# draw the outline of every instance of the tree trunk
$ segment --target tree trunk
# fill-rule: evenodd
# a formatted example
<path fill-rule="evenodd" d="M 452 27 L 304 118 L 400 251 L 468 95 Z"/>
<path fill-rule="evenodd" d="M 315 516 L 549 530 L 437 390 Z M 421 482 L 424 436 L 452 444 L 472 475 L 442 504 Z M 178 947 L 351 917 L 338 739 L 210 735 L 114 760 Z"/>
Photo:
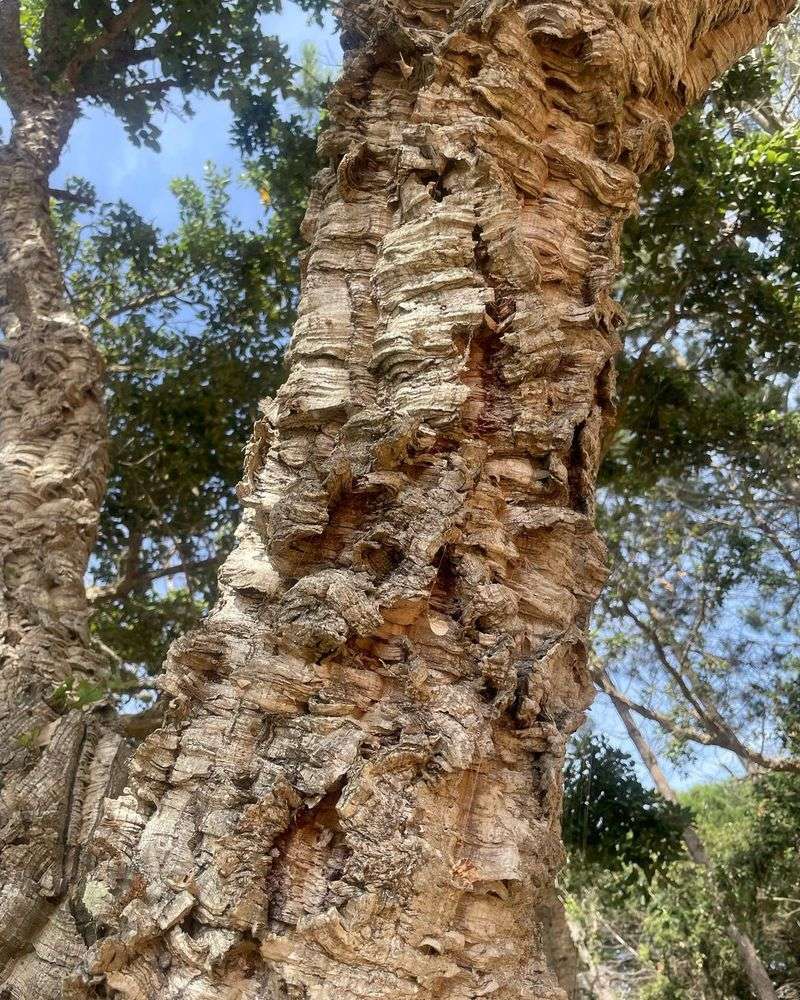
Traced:
<path fill-rule="evenodd" d="M 731 908 L 727 900 L 716 900 L 716 908 L 722 917 L 727 920 L 726 929 L 730 939 L 736 947 L 743 971 L 752 991 L 752 995 L 759 1000 L 778 1000 L 774 985 L 749 936 L 735 924 L 727 912 Z M 615 708 L 650 775 L 660 795 L 673 804 L 679 804 L 678 797 L 660 766 L 658 759 L 644 735 L 636 724 L 629 708 L 620 699 L 610 695 Z M 683 838 L 689 855 L 695 864 L 711 870 L 711 863 L 703 842 L 694 826 L 688 825 L 683 832 Z"/>
<path fill-rule="evenodd" d="M 74 796 L 93 759 L 94 781 L 108 767 L 121 740 L 112 734 L 101 736 L 99 723 L 76 712 L 65 716 L 67 686 L 92 677 L 100 667 L 89 645 L 89 613 L 83 579 L 95 537 L 106 476 L 106 432 L 102 395 L 102 367 L 98 353 L 70 307 L 55 246 L 47 184 L 77 111 L 70 99 L 45 96 L 31 85 L 15 95 L 15 126 L 9 142 L 0 148 L 0 529 L 0 863 L 0 965 L 13 980 L 25 983 L 14 996 L 54 996 L 66 969 L 73 967 L 84 943 L 60 917 L 60 943 L 69 943 L 68 955 L 32 965 L 29 942 L 51 933 L 49 919 L 59 911 L 71 882 L 79 830 L 69 816 L 82 801 Z M 32 981 L 24 977 L 36 967 Z"/>
<path fill-rule="evenodd" d="M 21 115 L 9 145 L 0 148 L 0 327 L 4 335 L 0 379 L 0 655 L 3 664 L 0 703 L 16 705 L 39 702 L 67 678 L 92 676 L 95 664 L 88 643 L 88 609 L 83 578 L 95 538 L 106 473 L 106 431 L 100 357 L 69 304 L 56 249 L 49 206 L 48 181 L 75 110 L 43 99 Z M 54 715 L 45 713 L 41 721 L 50 721 Z"/>
<path fill-rule="evenodd" d="M 549 967 L 554 974 L 559 985 L 564 992 L 567 1000 L 578 1000 L 579 992 L 579 961 L 580 957 L 564 905 L 557 893 L 553 892 L 549 898 L 537 908 L 536 917 L 542 929 L 542 945 Z"/>
<path fill-rule="evenodd" d="M 83 856 L 72 865 L 73 890 L 24 956 L 13 955 L 5 979 L 11 997 L 55 997 L 47 969 L 68 962 L 77 927 L 88 945 L 62 995 L 171 1000 L 345 998 L 564 998 L 544 958 L 536 915 L 563 857 L 559 829 L 563 748 L 592 698 L 585 653 L 589 614 L 605 575 L 604 551 L 592 525 L 599 442 L 612 407 L 619 312 L 610 297 L 623 218 L 634 208 L 639 174 L 671 155 L 670 124 L 787 6 L 780 0 L 623 4 L 402 4 L 349 4 L 345 13 L 346 70 L 331 99 L 331 124 L 320 145 L 329 165 L 317 178 L 306 223 L 310 244 L 289 379 L 258 425 L 247 458 L 239 545 L 221 572 L 222 599 L 205 626 L 173 646 L 162 687 L 172 699 L 165 723 L 135 754 L 124 793 L 105 801 L 97 828 L 92 823 L 108 767 L 83 773 L 65 828 L 68 844 L 91 842 L 95 868 Z"/>

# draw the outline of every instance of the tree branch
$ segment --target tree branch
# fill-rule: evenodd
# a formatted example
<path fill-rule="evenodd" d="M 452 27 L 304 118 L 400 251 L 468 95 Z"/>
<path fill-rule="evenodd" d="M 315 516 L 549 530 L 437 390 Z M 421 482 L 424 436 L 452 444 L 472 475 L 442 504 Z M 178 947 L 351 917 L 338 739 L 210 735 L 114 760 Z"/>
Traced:
<path fill-rule="evenodd" d="M 182 284 L 173 286 L 136 297 L 106 313 L 98 315 L 87 324 L 89 329 L 93 330 L 103 323 L 113 319 L 123 314 L 139 310 L 158 303 L 179 293 L 185 286 L 187 279 Z"/>
<path fill-rule="evenodd" d="M 167 699 L 160 697 L 152 707 L 136 715 L 118 715 L 114 723 L 114 728 L 128 739 L 134 739 L 141 742 L 162 725 Z"/>
<path fill-rule="evenodd" d="M 74 89 L 83 70 L 102 50 L 112 45 L 150 8 L 150 0 L 132 0 L 123 10 L 108 21 L 105 30 L 99 35 L 81 47 L 68 64 L 63 75 L 63 80 Z"/>
<path fill-rule="evenodd" d="M 123 51 L 111 57 L 110 64 L 113 67 L 122 69 L 141 65 L 148 62 L 154 61 L 157 57 L 157 51 L 156 46 L 152 45 L 139 49 L 134 49 L 130 51 Z"/>
<path fill-rule="evenodd" d="M 654 348 L 666 337 L 671 333 L 682 318 L 677 309 L 685 289 L 685 282 L 679 289 L 671 302 L 666 319 L 653 333 L 643 345 L 620 387 L 620 396 L 627 397 L 640 379 L 646 360 Z"/>
<path fill-rule="evenodd" d="M 679 725 L 665 715 L 628 697 L 615 686 L 605 669 L 596 664 L 590 668 L 595 684 L 612 700 L 619 713 L 621 708 L 633 712 L 655 723 L 671 735 L 679 739 L 693 742 L 707 746 L 714 746 L 731 752 L 741 759 L 745 758 L 753 764 L 766 770 L 795 773 L 800 772 L 800 761 L 792 758 L 782 758 L 768 757 L 745 745 L 736 737 L 730 739 L 727 734 L 733 731 L 726 725 L 727 732 L 709 732 Z"/>
<path fill-rule="evenodd" d="M 623 606 L 627 614 L 643 634 L 648 637 L 654 648 L 657 657 L 669 675 L 675 682 L 692 708 L 698 720 L 708 725 L 710 729 L 714 729 L 712 721 L 706 714 L 702 704 L 677 668 L 671 662 L 657 632 L 635 613 L 628 602 L 624 601 Z"/>
<path fill-rule="evenodd" d="M 103 587 L 92 587 L 87 589 L 87 596 L 90 603 L 95 606 L 121 598 L 133 591 L 156 581 L 180 574 L 185 574 L 217 566 L 220 560 L 219 556 L 198 560 L 188 560 L 152 571 L 127 573 L 113 584 Z"/>
<path fill-rule="evenodd" d="M 179 86 L 178 81 L 172 78 L 166 78 L 159 80 L 146 80 L 139 83 L 132 83 L 126 88 L 129 93 L 144 94 L 153 97 L 163 97 L 170 90 Z"/>
<path fill-rule="evenodd" d="M 678 739 L 694 742 L 704 745 L 713 745 L 714 737 L 706 731 L 678 724 L 668 716 L 639 702 L 634 701 L 614 685 L 607 672 L 596 664 L 591 667 L 592 677 L 599 688 L 613 700 L 618 700 L 629 709 L 657 724 L 668 733 Z"/>
<path fill-rule="evenodd" d="M 772 542 L 794 574 L 800 577 L 800 562 L 781 538 L 769 522 L 758 513 L 758 504 L 749 490 L 744 486 L 738 499 L 741 507 L 749 513 L 758 529 Z"/>
<path fill-rule="evenodd" d="M 94 199 L 87 196 L 83 195 L 63 189 L 50 187 L 48 191 L 49 196 L 57 200 L 79 205 L 86 207 L 93 207 L 95 203 Z"/>
<path fill-rule="evenodd" d="M 28 54 L 21 32 L 19 0 L 0 0 L 0 78 L 5 86 L 9 105 L 15 118 L 36 88 Z"/>

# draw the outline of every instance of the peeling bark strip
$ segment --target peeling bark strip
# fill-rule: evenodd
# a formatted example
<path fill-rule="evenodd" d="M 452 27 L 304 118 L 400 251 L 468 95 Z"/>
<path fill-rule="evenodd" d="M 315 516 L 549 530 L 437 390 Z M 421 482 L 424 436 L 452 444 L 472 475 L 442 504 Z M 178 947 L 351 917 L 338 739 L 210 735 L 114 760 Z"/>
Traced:
<path fill-rule="evenodd" d="M 204 627 L 173 646 L 164 685 L 173 702 L 165 724 L 133 757 L 126 792 L 107 801 L 91 839 L 97 867 L 77 870 L 68 902 L 6 966 L 5 985 L 11 997 L 299 1000 L 414 998 L 561 1000 L 564 996 L 546 965 L 536 916 L 562 858 L 559 832 L 562 750 L 592 697 L 585 656 L 588 617 L 605 575 L 603 548 L 593 528 L 594 490 L 602 428 L 611 417 L 619 313 L 610 297 L 623 219 L 634 208 L 639 173 L 669 159 L 671 122 L 787 8 L 781 0 L 509 3 L 351 2 L 344 11 L 347 67 L 331 101 L 332 124 L 320 143 L 330 165 L 317 178 L 306 226 L 311 243 L 289 379 L 256 428 L 241 494 L 248 509 L 237 548 L 222 571 L 223 599 Z M 78 928 L 87 944 L 81 963 L 63 945 Z M 52 972 L 75 961 L 62 995 Z M 92 815 L 89 795 L 72 813 Z"/>

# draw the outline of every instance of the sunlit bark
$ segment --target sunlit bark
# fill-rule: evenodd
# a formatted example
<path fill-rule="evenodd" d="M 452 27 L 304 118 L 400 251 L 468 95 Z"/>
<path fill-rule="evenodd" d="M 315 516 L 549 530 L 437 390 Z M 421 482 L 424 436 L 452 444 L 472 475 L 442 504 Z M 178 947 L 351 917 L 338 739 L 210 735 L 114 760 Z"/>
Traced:
<path fill-rule="evenodd" d="M 76 857 L 56 920 L 41 920 L 28 951 L 14 947 L 4 976 L 12 997 L 56 997 L 57 973 L 72 962 L 64 997 L 193 998 L 563 998 L 545 958 L 537 916 L 563 857 L 559 831 L 563 747 L 592 698 L 586 651 L 589 614 L 605 575 L 603 547 L 594 530 L 594 492 L 603 426 L 612 419 L 619 311 L 610 296 L 623 220 L 634 209 L 639 175 L 669 160 L 671 124 L 735 58 L 756 43 L 786 6 L 781 0 L 650 3 L 348 3 L 344 15 L 345 72 L 330 101 L 331 123 L 320 144 L 327 166 L 317 178 L 305 227 L 310 243 L 289 378 L 255 430 L 241 494 L 247 509 L 237 548 L 222 570 L 222 601 L 205 625 L 173 647 L 163 685 L 171 700 L 164 725 L 135 753 L 124 793 L 108 795 L 94 829 L 98 792 L 113 779 L 112 746 L 81 756 L 63 829 Z"/>
<path fill-rule="evenodd" d="M 26 983 L 27 970 L 34 970 L 31 984 L 17 986 L 11 996 L 56 996 L 65 973 L 73 967 L 85 944 L 71 924 L 66 906 L 78 858 L 77 841 L 86 835 L 79 821 L 88 776 L 105 792 L 101 771 L 107 772 L 121 741 L 113 734 L 104 734 L 99 720 L 63 714 L 65 686 L 91 679 L 101 666 L 89 643 L 89 611 L 83 579 L 95 538 L 106 475 L 106 435 L 100 358 L 69 304 L 51 223 L 48 183 L 78 109 L 68 95 L 46 94 L 31 76 L 18 35 L 18 5 L 1 2 L 0 7 L 0 57 L 5 95 L 14 110 L 15 124 L 7 143 L 0 148 L 0 968 L 14 982 Z M 32 941 L 51 940 L 54 953 L 44 963 L 28 950 Z"/>

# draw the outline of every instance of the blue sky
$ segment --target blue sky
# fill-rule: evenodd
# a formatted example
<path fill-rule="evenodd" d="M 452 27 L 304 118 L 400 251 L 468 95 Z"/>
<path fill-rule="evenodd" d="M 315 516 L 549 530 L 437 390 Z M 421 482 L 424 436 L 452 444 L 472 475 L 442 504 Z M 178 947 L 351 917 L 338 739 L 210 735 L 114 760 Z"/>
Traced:
<path fill-rule="evenodd" d="M 163 130 L 160 153 L 132 146 L 119 122 L 112 113 L 101 108 L 89 108 L 74 128 L 52 182 L 54 187 L 62 186 L 67 177 L 79 176 L 94 183 L 101 201 L 124 199 L 151 221 L 164 228 L 171 228 L 177 220 L 175 201 L 169 190 L 169 182 L 176 177 L 189 176 L 201 181 L 204 162 L 211 161 L 220 167 L 231 169 L 234 179 L 241 173 L 242 161 L 230 144 L 228 135 L 232 118 L 226 105 L 209 98 L 192 99 L 195 115 L 189 119 L 169 112 L 156 122 Z M 334 70 L 340 65 L 341 53 L 333 19 L 327 16 L 323 27 L 313 22 L 294 4 L 288 3 L 281 14 L 268 15 L 262 23 L 286 45 L 292 59 L 299 61 L 303 46 L 310 42 L 316 47 L 321 66 Z M 263 208 L 255 191 L 242 183 L 232 189 L 232 211 L 244 221 L 255 221 L 263 216 Z M 0 103 L 0 127 L 7 136 L 9 121 L 7 109 Z"/>

